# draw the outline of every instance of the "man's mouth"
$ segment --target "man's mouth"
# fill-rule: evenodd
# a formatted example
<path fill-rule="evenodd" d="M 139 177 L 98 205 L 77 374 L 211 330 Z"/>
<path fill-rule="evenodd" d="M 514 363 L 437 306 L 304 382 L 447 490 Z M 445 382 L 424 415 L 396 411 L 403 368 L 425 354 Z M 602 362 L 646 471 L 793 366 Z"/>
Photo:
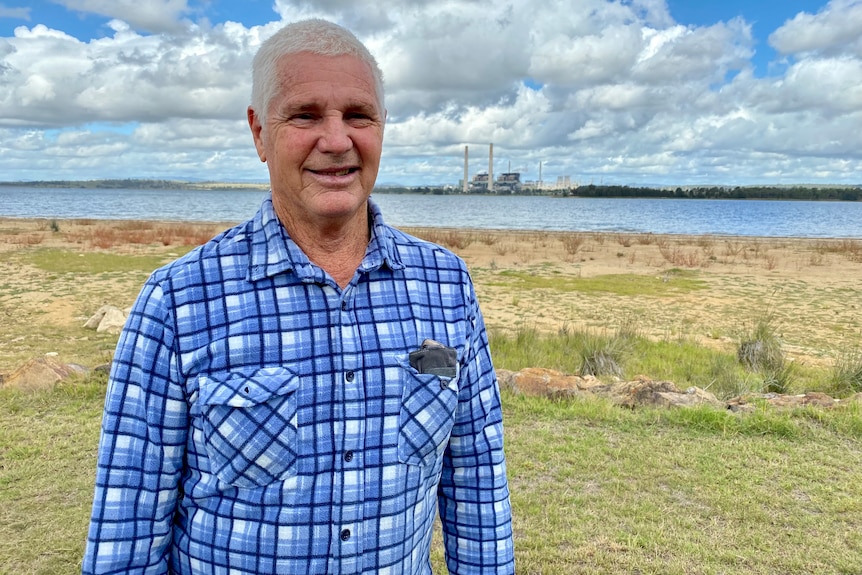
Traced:
<path fill-rule="evenodd" d="M 343 169 L 321 170 L 311 170 L 316 174 L 326 176 L 345 176 L 350 174 L 357 170 L 357 168 L 341 168 Z"/>

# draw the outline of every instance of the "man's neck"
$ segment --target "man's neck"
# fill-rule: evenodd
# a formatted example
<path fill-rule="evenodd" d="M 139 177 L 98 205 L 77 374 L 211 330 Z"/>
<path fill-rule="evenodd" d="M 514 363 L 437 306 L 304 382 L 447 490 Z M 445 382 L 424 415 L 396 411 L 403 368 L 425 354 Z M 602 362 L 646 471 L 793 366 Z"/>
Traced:
<path fill-rule="evenodd" d="M 368 209 L 360 211 L 357 217 L 345 222 L 328 222 L 324 225 L 297 221 L 288 214 L 280 214 L 276 211 L 280 221 L 292 239 L 313 263 L 319 266 L 329 274 L 341 288 L 345 288 L 352 279 L 365 254 L 370 238 L 370 231 Z"/>

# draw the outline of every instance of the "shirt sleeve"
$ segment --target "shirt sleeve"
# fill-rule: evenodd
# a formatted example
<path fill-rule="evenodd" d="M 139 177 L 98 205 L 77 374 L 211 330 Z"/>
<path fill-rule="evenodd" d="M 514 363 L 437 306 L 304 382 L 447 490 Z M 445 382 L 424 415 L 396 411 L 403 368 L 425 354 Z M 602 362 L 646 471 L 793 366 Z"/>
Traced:
<path fill-rule="evenodd" d="M 456 419 L 448 446 L 444 454 L 442 475 L 438 495 L 448 570 L 452 575 L 510 575 L 514 573 L 514 556 L 510 504 L 503 444 L 502 414 L 499 389 L 489 352 L 487 336 L 483 320 L 470 284 L 471 318 L 473 326 L 459 380 L 460 398 L 456 413 Z"/>
<path fill-rule="evenodd" d="M 132 310 L 119 340 L 112 367 L 106 397 L 99 448 L 93 508 L 82 570 L 82 574 L 167 574 L 172 522 L 178 497 L 178 488 L 188 430 L 187 404 L 176 374 L 176 361 L 172 351 L 173 325 L 163 288 L 151 278 L 145 285 Z"/>

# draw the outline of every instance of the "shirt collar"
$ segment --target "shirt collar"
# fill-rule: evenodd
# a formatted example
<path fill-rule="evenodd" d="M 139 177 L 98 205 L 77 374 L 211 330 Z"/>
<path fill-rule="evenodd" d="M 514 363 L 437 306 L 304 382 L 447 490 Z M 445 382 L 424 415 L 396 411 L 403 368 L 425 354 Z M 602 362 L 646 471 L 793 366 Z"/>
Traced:
<path fill-rule="evenodd" d="M 312 263 L 301 249 L 290 237 L 278 219 L 273 206 L 271 193 L 263 202 L 259 210 L 249 223 L 249 237 L 250 247 L 248 280 L 255 281 L 287 271 L 293 271 L 303 281 L 317 281 L 321 278 L 322 270 Z M 371 238 L 364 257 L 358 268 L 361 273 L 368 273 L 385 265 L 394 270 L 403 268 L 397 249 L 392 230 L 384 221 L 379 207 L 369 198 L 368 204 L 371 223 Z"/>

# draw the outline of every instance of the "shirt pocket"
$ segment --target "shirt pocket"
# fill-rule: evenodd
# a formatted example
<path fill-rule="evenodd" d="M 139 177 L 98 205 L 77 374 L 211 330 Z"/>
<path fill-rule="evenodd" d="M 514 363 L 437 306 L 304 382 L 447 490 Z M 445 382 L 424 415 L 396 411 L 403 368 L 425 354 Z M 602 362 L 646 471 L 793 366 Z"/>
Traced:
<path fill-rule="evenodd" d="M 269 485 L 290 475 L 297 458 L 297 392 L 300 380 L 296 374 L 282 367 L 261 368 L 251 373 L 229 373 L 220 378 L 214 375 L 200 376 L 199 386 L 204 440 L 212 471 L 221 481 L 238 487 L 251 488 Z"/>
<path fill-rule="evenodd" d="M 458 402 L 458 385 L 459 369 L 454 378 L 444 377 L 433 374 L 420 373 L 410 365 L 401 367 L 402 387 L 402 399 L 399 420 L 398 455 L 399 461 L 410 465 L 425 466 L 433 465 L 445 450 L 454 424 L 455 412 Z"/>

